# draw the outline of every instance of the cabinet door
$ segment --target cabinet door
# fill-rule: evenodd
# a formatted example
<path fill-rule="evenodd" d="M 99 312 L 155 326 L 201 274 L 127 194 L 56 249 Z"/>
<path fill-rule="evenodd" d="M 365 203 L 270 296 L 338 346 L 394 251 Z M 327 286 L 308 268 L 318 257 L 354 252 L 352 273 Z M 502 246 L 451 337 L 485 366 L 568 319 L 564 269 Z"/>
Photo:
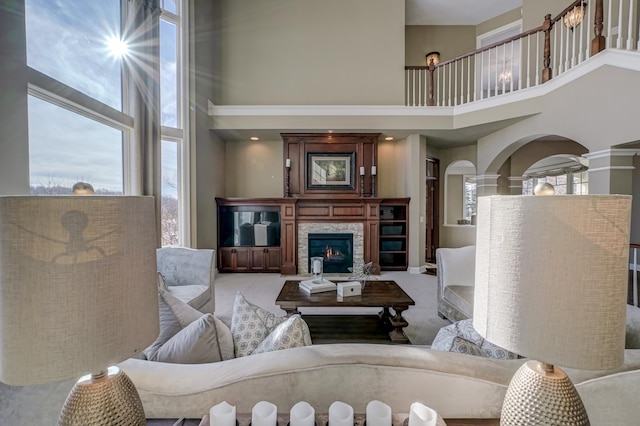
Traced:
<path fill-rule="evenodd" d="M 264 267 L 266 272 L 279 272 L 281 269 L 281 248 L 272 247 L 267 249 L 266 248 L 265 257 L 265 262 Z"/>
<path fill-rule="evenodd" d="M 234 261 L 233 256 L 234 258 L 234 253 L 232 252 L 236 249 L 230 248 L 219 248 L 219 260 L 218 269 L 221 271 L 232 271 L 234 266 L 233 265 Z"/>
<path fill-rule="evenodd" d="M 264 267 L 265 257 L 265 252 L 266 248 L 262 247 L 256 248 L 251 248 L 249 253 L 250 257 L 250 270 L 259 272 L 263 271 Z"/>
<path fill-rule="evenodd" d="M 233 271 L 249 271 L 251 267 L 251 255 L 252 249 L 248 248 L 234 248 L 234 266 Z"/>

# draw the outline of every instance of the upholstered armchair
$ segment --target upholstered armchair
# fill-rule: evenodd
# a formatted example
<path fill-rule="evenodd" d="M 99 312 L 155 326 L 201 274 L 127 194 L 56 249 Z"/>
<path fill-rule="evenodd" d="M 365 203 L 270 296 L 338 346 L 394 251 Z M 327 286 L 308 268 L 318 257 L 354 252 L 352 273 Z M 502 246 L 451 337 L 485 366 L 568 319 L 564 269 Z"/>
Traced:
<path fill-rule="evenodd" d="M 458 248 L 440 248 L 436 250 L 437 278 L 437 297 L 438 315 L 453 322 L 471 318 L 473 313 L 473 307 L 475 272 L 475 260 L 476 246 L 466 246 Z"/>
<path fill-rule="evenodd" d="M 215 268 L 215 251 L 211 249 L 196 249 L 171 246 L 157 249 L 157 268 L 162 277 L 163 283 L 168 291 L 179 299 L 187 303 L 194 308 L 204 313 L 213 313 L 215 308 L 215 294 L 214 290 Z"/>

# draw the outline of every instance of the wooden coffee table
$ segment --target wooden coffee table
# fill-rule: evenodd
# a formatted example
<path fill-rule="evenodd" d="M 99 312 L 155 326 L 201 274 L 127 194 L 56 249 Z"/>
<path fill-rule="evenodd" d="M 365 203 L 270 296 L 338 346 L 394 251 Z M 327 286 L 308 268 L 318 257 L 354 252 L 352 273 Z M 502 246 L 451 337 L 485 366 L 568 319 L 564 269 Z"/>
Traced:
<path fill-rule="evenodd" d="M 396 282 L 388 280 L 382 281 L 367 281 L 361 295 L 342 298 L 338 296 L 336 291 L 309 294 L 299 288 L 299 280 L 286 280 L 275 302 L 282 309 L 286 311 L 288 315 L 299 313 L 299 307 L 379 307 L 383 309 L 379 314 L 381 322 L 390 324 L 392 329 L 389 333 L 390 340 L 395 343 L 410 343 L 403 329 L 409 324 L 402 316 L 403 311 L 407 310 L 410 306 L 415 305 L 415 301 L 400 288 Z M 394 316 L 390 313 L 389 308 L 393 308 Z"/>

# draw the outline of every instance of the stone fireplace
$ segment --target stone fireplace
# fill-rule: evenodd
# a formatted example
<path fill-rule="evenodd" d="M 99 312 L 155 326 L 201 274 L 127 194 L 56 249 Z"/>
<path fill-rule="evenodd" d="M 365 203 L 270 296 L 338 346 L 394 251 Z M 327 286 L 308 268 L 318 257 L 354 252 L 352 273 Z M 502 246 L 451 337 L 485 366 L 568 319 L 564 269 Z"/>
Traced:
<path fill-rule="evenodd" d="M 321 244 L 320 250 L 326 250 L 326 240 L 333 240 L 336 245 L 347 244 L 351 245 L 352 253 L 352 258 L 349 265 L 339 265 L 336 261 L 334 266 L 331 262 L 325 262 L 324 267 L 324 273 L 343 272 L 348 272 L 347 267 L 352 266 L 354 262 L 363 261 L 364 253 L 364 228 L 362 223 L 341 223 L 325 222 L 323 223 L 298 223 L 298 233 L 297 238 L 298 244 L 297 251 L 298 273 L 309 273 L 309 256 L 322 255 L 321 253 L 316 254 L 313 247 L 310 248 L 309 237 L 311 234 L 313 241 L 325 240 L 325 243 Z M 344 240 L 344 236 L 350 237 L 348 239 L 349 243 L 341 243 L 335 236 L 340 235 L 339 239 Z M 325 238 L 321 238 L 324 234 Z"/>
<path fill-rule="evenodd" d="M 348 268 L 353 266 L 353 234 L 347 233 L 308 233 L 308 255 L 309 261 L 314 257 L 323 257 L 323 271 L 326 273 L 345 273 L 350 272 Z M 307 272 L 311 272 L 311 265 L 309 264 Z"/>

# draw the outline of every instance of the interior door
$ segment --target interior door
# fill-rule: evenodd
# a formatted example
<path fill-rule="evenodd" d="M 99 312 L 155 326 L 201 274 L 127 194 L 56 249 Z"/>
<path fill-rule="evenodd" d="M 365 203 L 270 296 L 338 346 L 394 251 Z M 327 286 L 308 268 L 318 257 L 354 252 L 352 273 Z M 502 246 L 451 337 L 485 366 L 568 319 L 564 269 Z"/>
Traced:
<path fill-rule="evenodd" d="M 435 252 L 439 244 L 439 160 L 431 157 L 427 157 L 426 162 L 426 209 L 425 216 L 426 220 L 425 261 L 431 263 L 435 263 Z"/>

